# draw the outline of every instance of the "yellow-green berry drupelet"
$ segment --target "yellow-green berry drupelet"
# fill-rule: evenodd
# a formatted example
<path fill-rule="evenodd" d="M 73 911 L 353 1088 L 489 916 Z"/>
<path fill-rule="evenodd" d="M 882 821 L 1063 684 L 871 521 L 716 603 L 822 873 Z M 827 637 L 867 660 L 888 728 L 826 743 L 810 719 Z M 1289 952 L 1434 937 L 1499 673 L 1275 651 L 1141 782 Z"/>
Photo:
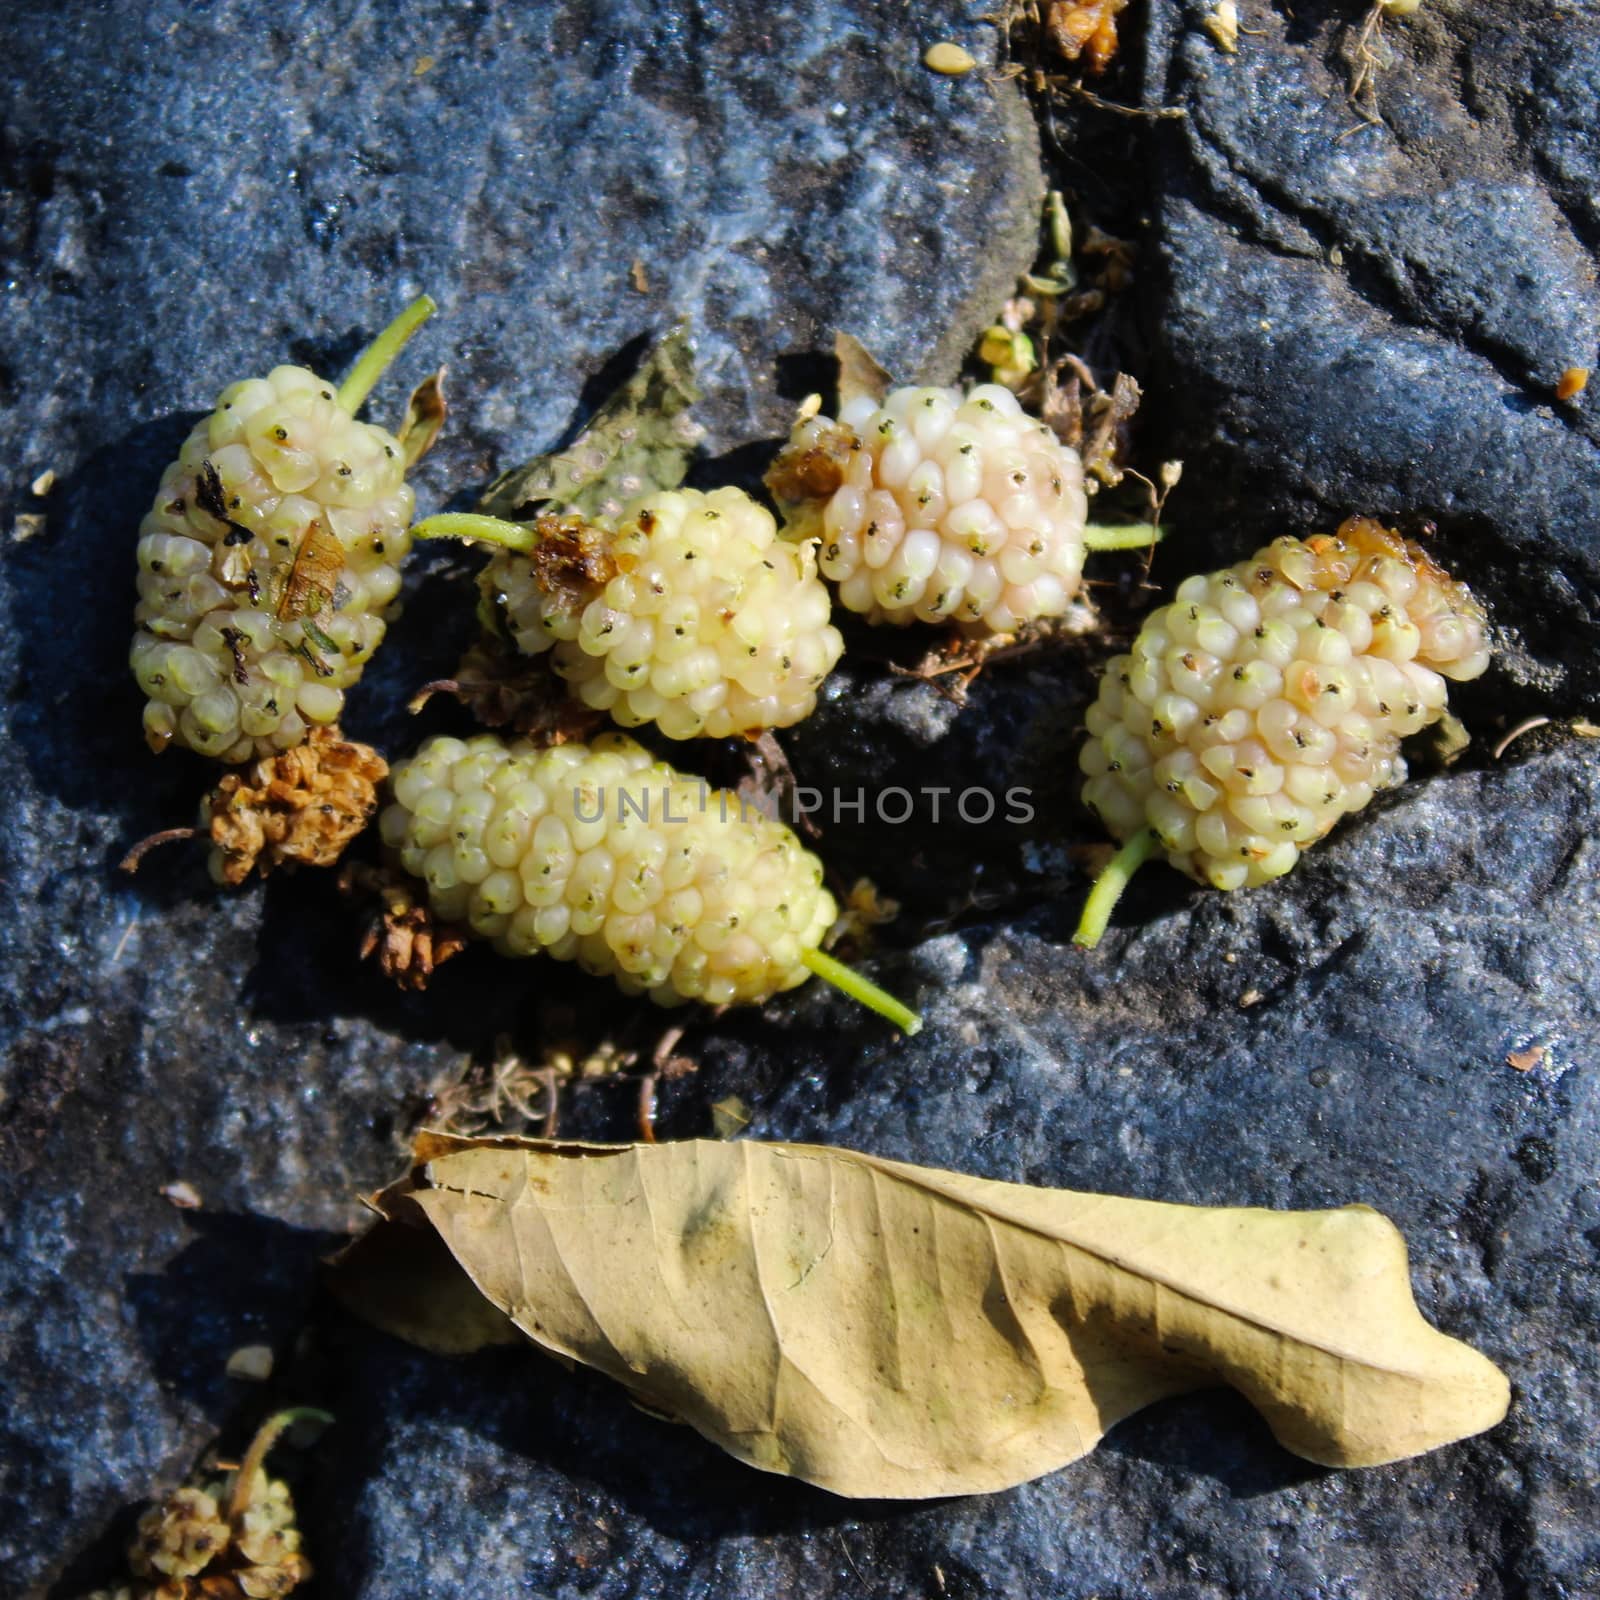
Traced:
<path fill-rule="evenodd" d="M 145 738 L 157 752 L 174 742 L 232 764 L 270 756 L 301 744 L 311 727 L 337 722 L 345 694 L 383 637 L 386 612 L 398 593 L 413 507 L 402 448 L 392 434 L 353 416 L 375 380 L 434 305 L 423 296 L 372 345 L 342 387 L 292 365 L 229 387 L 184 443 L 140 528 L 138 602 L 130 664 L 145 695 Z"/>
<path fill-rule="evenodd" d="M 1025 413 L 1014 394 L 996 383 L 969 390 L 906 387 L 892 390 L 880 403 L 863 396 L 846 403 L 836 421 L 820 414 L 802 417 L 768 475 L 767 484 L 786 513 L 786 536 L 819 541 L 821 571 L 835 581 L 843 605 L 879 623 L 957 622 L 976 634 L 1011 632 L 1025 623 L 1062 615 L 1079 592 L 1086 548 L 1087 497 L 1081 460 L 1049 427 Z"/>
<path fill-rule="evenodd" d="M 1111 660 L 1086 720 L 1090 737 L 1081 754 L 1085 800 L 1124 846 L 1092 893 L 1077 942 L 1097 943 L 1117 893 L 1140 862 L 1156 852 L 1200 882 L 1225 890 L 1264 883 L 1290 870 L 1304 849 L 1407 774 L 1399 743 L 1445 714 L 1447 681 L 1476 678 L 1489 663 L 1485 611 L 1465 586 L 1449 577 L 1419 546 L 1369 518 L 1350 518 L 1331 537 L 1281 538 L 1234 567 L 1185 580 L 1172 602 L 1148 616 L 1130 653 Z"/>
<path fill-rule="evenodd" d="M 654 722 L 669 738 L 726 737 L 793 725 L 813 712 L 817 688 L 838 661 L 844 642 L 830 621 L 831 597 L 817 575 L 814 543 L 780 541 L 772 515 L 739 489 L 725 488 L 706 493 L 684 488 L 653 493 L 627 506 L 617 526 L 549 515 L 528 526 L 472 516 L 440 516 L 418 525 L 416 534 L 480 537 L 507 545 L 490 562 L 485 578 L 518 647 L 529 656 L 549 652 L 555 669 L 580 701 L 628 728 Z"/>
<path fill-rule="evenodd" d="M 739 797 L 677 772 L 623 734 L 543 748 L 486 734 L 467 741 L 438 737 L 392 771 L 394 802 L 381 814 L 381 835 L 403 869 L 426 882 L 430 909 L 441 921 L 464 924 L 509 956 L 552 955 L 668 1006 L 691 999 L 717 1004 L 758 1002 L 837 966 L 817 948 L 837 915 L 820 863 L 785 825 L 742 805 Z M 910 1031 L 916 1019 L 885 996 L 850 990 Z"/>

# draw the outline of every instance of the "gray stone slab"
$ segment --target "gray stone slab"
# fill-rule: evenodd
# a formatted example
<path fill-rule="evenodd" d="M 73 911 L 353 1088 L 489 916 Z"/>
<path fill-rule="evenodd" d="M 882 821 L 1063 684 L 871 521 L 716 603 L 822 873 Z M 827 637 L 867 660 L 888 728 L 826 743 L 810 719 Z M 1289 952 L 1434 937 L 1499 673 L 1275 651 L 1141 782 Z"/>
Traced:
<path fill-rule="evenodd" d="M 1150 868 L 1093 958 L 1069 946 L 1092 830 L 1071 776 L 1093 645 L 992 670 L 965 710 L 885 672 L 864 628 L 818 715 L 787 741 L 804 781 L 868 792 L 867 816 L 828 827 L 824 853 L 905 901 L 876 971 L 927 1009 L 929 1029 L 907 1044 L 822 992 L 690 1026 L 699 1074 L 663 1090 L 663 1133 L 703 1134 L 711 1102 L 738 1093 L 759 1136 L 822 1139 L 1002 1177 L 1207 1203 L 1376 1204 L 1403 1227 L 1426 1313 L 1503 1364 L 1517 1395 L 1501 1429 L 1411 1464 L 1339 1475 L 1288 1458 L 1241 1401 L 1195 1395 L 1130 1419 L 1085 1461 L 1007 1495 L 923 1505 L 854 1504 L 744 1470 L 595 1381 L 516 1350 L 447 1363 L 376 1336 L 318 1298 L 315 1259 L 358 1220 L 351 1195 L 388 1177 L 427 1082 L 499 1035 L 651 1024 L 570 971 L 465 956 L 424 996 L 396 997 L 354 963 L 348 914 L 316 874 L 218 896 L 193 859 L 153 860 L 132 883 L 111 869 L 132 838 L 185 817 L 207 775 L 199 762 L 145 753 L 127 670 L 133 533 L 164 461 L 221 384 L 287 354 L 336 368 L 417 288 L 445 306 L 377 400 L 392 415 L 411 375 L 448 358 L 457 410 L 418 481 L 424 507 L 465 500 L 497 469 L 558 439 L 624 347 L 686 309 L 699 327 L 714 458 L 772 436 L 840 323 L 898 368 L 944 370 L 1028 253 L 1039 171 L 1007 90 L 925 74 L 920 48 L 943 35 L 989 51 L 990 35 L 958 8 L 364 6 L 271 11 L 244 0 L 205 9 L 22 5 L 2 109 L 0 401 L 10 444 L 0 524 L 5 831 L 0 834 L 0 1363 L 0 1565 L 21 1592 L 76 1595 L 105 1576 L 133 1501 L 176 1480 L 218 1429 L 235 1442 L 270 1403 L 326 1402 L 340 1422 L 300 1465 L 302 1519 L 323 1593 L 351 1597 L 842 1595 L 1136 1597 L 1576 1596 L 1600 1591 L 1596 1445 L 1596 745 L 1546 730 L 1489 759 L 1493 734 L 1530 710 L 1583 710 L 1596 644 L 1594 404 L 1548 405 L 1552 366 L 1593 334 L 1596 27 L 1587 9 L 1497 4 L 1388 25 L 1380 128 L 1343 141 L 1342 13 L 1250 14 L 1238 58 L 1216 56 L 1190 5 L 1151 8 L 1144 92 L 1188 107 L 1188 122 L 1127 127 L 1127 184 L 1149 168 L 1160 271 L 1139 278 L 1153 345 L 1143 453 L 1186 456 L 1169 575 L 1355 510 L 1425 516 L 1507 633 L 1504 664 L 1462 701 L 1479 740 L 1464 765 L 1385 798 L 1268 889 L 1224 898 Z M 403 618 L 353 702 L 353 726 L 397 753 L 416 737 L 405 692 L 454 663 L 472 564 L 444 551 L 416 563 Z M 1038 815 L 1027 827 L 877 823 L 869 796 L 884 784 L 1030 787 Z M 571 1132 L 626 1137 L 632 1092 L 600 1085 L 574 1098 Z M 273 1342 L 282 1374 L 265 1393 L 223 1376 L 231 1349 Z M 157 1191 L 189 1180 L 206 1208 L 180 1214 Z M 14 516 L 42 510 L 44 532 L 8 543 Z M 47 466 L 62 480 L 42 507 L 25 486 Z"/>

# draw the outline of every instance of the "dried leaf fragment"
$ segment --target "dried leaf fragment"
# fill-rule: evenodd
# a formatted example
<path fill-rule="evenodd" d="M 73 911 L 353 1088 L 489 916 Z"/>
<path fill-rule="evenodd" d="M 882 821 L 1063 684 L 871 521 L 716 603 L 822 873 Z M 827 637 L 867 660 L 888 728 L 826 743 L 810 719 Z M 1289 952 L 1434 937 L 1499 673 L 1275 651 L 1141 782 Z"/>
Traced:
<path fill-rule="evenodd" d="M 836 333 L 834 347 L 838 371 L 838 403 L 841 408 L 857 397 L 866 396 L 879 404 L 894 386 L 891 374 L 854 335 L 841 331 Z"/>
<path fill-rule="evenodd" d="M 1001 1490 L 1083 1456 L 1114 1422 L 1160 1397 L 1224 1382 L 1243 1392 L 1288 1449 L 1325 1465 L 1370 1465 L 1416 1454 L 1495 1425 L 1508 1406 L 1507 1380 L 1486 1358 L 1426 1324 L 1410 1295 L 1404 1241 L 1390 1222 L 1363 1206 L 1304 1213 L 1182 1206 L 994 1182 L 827 1148 L 753 1142 L 594 1146 L 503 1139 L 479 1142 L 421 1135 L 411 1178 L 379 1198 L 388 1217 L 421 1212 L 484 1296 L 545 1350 L 608 1373 L 645 1407 L 680 1419 L 751 1466 L 800 1477 L 843 1495 L 907 1498 Z"/>
<path fill-rule="evenodd" d="M 678 325 L 657 344 L 636 373 L 609 398 L 570 447 L 506 471 L 490 485 L 478 508 L 482 513 L 512 521 L 526 520 L 541 507 L 556 507 L 592 516 L 616 516 L 627 502 L 654 491 L 675 488 L 682 482 L 703 431 L 689 413 L 701 395 L 694 376 L 694 356 L 686 327 Z"/>
<path fill-rule="evenodd" d="M 443 385 L 448 369 L 442 366 L 416 386 L 409 397 L 405 413 L 396 436 L 406 463 L 407 473 L 431 449 L 444 425 L 448 411 Z"/>

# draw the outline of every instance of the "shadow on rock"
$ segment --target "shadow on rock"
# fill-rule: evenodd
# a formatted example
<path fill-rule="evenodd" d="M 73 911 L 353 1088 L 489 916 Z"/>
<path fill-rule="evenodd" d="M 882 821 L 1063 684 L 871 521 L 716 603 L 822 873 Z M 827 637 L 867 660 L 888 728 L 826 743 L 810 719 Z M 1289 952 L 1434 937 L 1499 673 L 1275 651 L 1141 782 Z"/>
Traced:
<path fill-rule="evenodd" d="M 1105 1456 L 1149 1463 L 1159 1468 L 1174 1481 L 1185 1482 L 1208 1478 L 1218 1483 L 1234 1500 L 1248 1500 L 1331 1475 L 1333 1471 L 1296 1457 L 1276 1442 L 1263 1418 L 1239 1394 L 1221 1389 L 1159 1401 L 1115 1426 L 1096 1449 Z"/>
<path fill-rule="evenodd" d="M 242 1345 L 267 1344 L 280 1359 L 309 1312 L 316 1261 L 341 1241 L 336 1236 L 302 1229 L 255 1215 L 195 1212 L 190 1219 L 196 1236 L 161 1273 L 131 1273 L 123 1286 L 150 1368 L 162 1384 L 199 1408 L 217 1426 L 240 1406 L 247 1390 L 225 1372 L 229 1356 Z"/>
<path fill-rule="evenodd" d="M 845 1500 L 806 1484 L 745 1467 L 689 1430 L 637 1411 L 615 1386 L 584 1370 L 568 1373 L 531 1349 L 506 1349 L 457 1360 L 426 1355 L 339 1314 L 331 1334 L 333 1371 L 343 1370 L 338 1428 L 328 1435 L 303 1521 L 310 1541 L 330 1556 L 321 1571 L 334 1592 L 353 1592 L 379 1568 L 417 1559 L 434 1540 L 464 1559 L 486 1539 L 523 1545 L 515 1554 L 533 1569 L 549 1564 L 552 1585 L 561 1570 L 609 1565 L 652 1534 L 677 1543 L 705 1544 L 727 1536 L 762 1538 L 907 1516 L 922 1503 Z M 547 1546 L 541 1524 L 546 1517 L 561 1528 L 561 1542 Z M 540 1507 L 537 1521 L 518 1512 L 524 1499 Z M 588 1516 L 598 1502 L 608 1514 Z"/>
<path fill-rule="evenodd" d="M 142 425 L 94 453 L 51 493 L 46 531 L 10 553 L 8 567 L 12 582 L 10 628 L 23 645 L 23 696 L 9 708 L 9 730 L 39 787 L 74 807 L 110 808 L 125 822 L 128 841 L 190 816 L 196 765 L 175 759 L 152 765 L 140 731 L 142 696 L 127 667 L 136 595 L 136 531 L 166 465 L 175 458 L 196 417 L 194 413 L 175 413 Z"/>

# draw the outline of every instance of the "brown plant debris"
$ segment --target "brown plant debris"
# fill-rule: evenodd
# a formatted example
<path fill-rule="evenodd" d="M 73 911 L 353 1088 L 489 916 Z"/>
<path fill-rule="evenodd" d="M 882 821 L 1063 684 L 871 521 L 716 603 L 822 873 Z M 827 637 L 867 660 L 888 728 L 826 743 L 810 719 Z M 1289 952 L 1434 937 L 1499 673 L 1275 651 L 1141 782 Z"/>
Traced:
<path fill-rule="evenodd" d="M 236 887 L 257 867 L 264 877 L 278 866 L 292 863 L 326 867 L 335 864 L 352 839 L 362 831 L 377 806 L 377 786 L 388 774 L 387 762 L 371 747 L 344 739 L 336 727 L 314 727 L 303 746 L 255 762 L 246 772 L 230 771 L 202 801 L 200 826 L 163 829 L 134 844 L 119 865 L 132 875 L 154 847 L 202 836 L 211 842 L 210 870 L 216 881 Z"/>
<path fill-rule="evenodd" d="M 1057 54 L 1071 64 L 1081 61 L 1091 76 L 1103 73 L 1115 58 L 1118 47 L 1117 17 L 1127 6 L 1128 0 L 1056 0 L 1046 10 L 1044 25 L 1047 38 Z"/>
<path fill-rule="evenodd" d="M 416 386 L 409 397 L 407 407 L 396 437 L 409 471 L 433 446 L 446 421 L 448 409 L 443 387 L 448 368 L 442 366 Z"/>
<path fill-rule="evenodd" d="M 257 867 L 264 876 L 287 861 L 322 867 L 334 865 L 352 839 L 363 830 L 378 804 L 377 787 L 388 774 L 387 762 L 373 748 L 344 738 L 335 727 L 312 729 L 306 743 L 274 757 L 257 761 L 246 772 L 225 774 L 203 805 L 213 849 L 213 874 L 232 886 L 240 883 Z"/>
<path fill-rule="evenodd" d="M 613 1077 L 639 1066 L 641 1052 L 607 1038 L 587 1047 L 574 1038 L 561 1036 L 528 1056 L 516 1049 L 508 1035 L 495 1039 L 492 1060 L 469 1058 L 441 1073 L 429 1086 L 422 1114 L 430 1126 L 464 1137 L 505 1133 L 523 1133 L 535 1127 L 545 1139 L 554 1137 L 559 1125 L 561 1091 L 568 1085 Z M 673 1078 L 697 1070 L 697 1062 L 673 1053 L 683 1028 L 669 1026 L 653 1052 L 646 1076 Z"/>
<path fill-rule="evenodd" d="M 374 907 L 358 953 L 363 961 L 376 954 L 383 974 L 403 989 L 425 991 L 434 972 L 467 946 L 467 929 L 436 920 L 424 901 L 416 899 L 418 884 L 404 874 L 387 868 L 351 863 L 340 873 L 339 890 L 349 898 L 370 900 Z"/>
<path fill-rule="evenodd" d="M 436 692 L 454 696 L 484 727 L 509 729 L 545 745 L 588 740 L 607 722 L 606 715 L 582 704 L 569 694 L 564 683 L 553 675 L 546 658 L 530 658 L 512 650 L 496 636 L 486 635 L 465 651 L 453 678 L 434 680 L 420 687 L 409 703 L 409 709 L 416 714 Z"/>
<path fill-rule="evenodd" d="M 953 633 L 928 651 L 914 667 L 906 667 L 892 661 L 886 664 L 892 676 L 928 683 L 944 697 L 960 708 L 967 704 L 971 687 L 989 665 L 1032 653 L 1081 632 L 1094 615 L 1086 606 L 1061 617 L 1035 620 L 1024 624 L 1014 632 L 973 639 Z"/>
<path fill-rule="evenodd" d="M 870 952 L 875 944 L 875 928 L 896 921 L 901 911 L 900 902 L 883 895 L 871 879 L 863 876 L 857 879 L 842 900 L 840 915 L 824 940 L 825 947 L 836 953 L 844 949 L 859 956 Z"/>
<path fill-rule="evenodd" d="M 852 454 L 861 448 L 861 442 L 852 429 L 837 424 L 823 430 L 805 446 L 789 445 L 780 451 L 765 477 L 766 486 L 778 501 L 785 504 L 828 499 L 843 485 L 846 467 Z"/>

